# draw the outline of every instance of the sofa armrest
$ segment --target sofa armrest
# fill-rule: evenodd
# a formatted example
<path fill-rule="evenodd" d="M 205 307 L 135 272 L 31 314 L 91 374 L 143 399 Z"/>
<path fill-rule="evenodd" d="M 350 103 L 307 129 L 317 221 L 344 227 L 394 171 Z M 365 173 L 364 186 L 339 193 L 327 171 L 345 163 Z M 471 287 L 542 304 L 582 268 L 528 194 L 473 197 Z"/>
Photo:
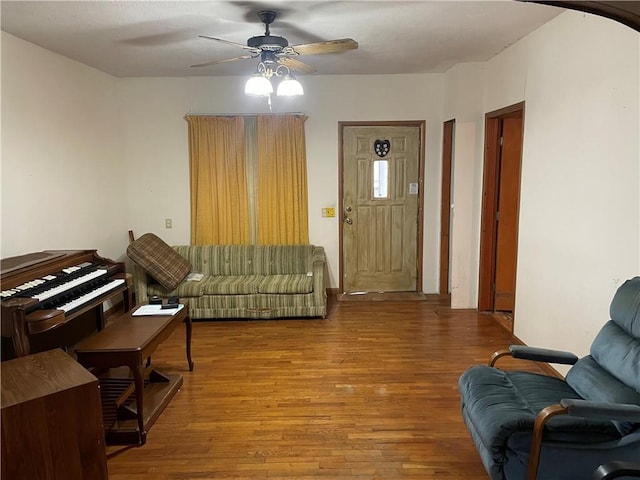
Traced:
<path fill-rule="evenodd" d="M 131 262 L 133 269 L 133 284 L 135 295 L 135 304 L 148 303 L 148 297 L 147 290 L 149 281 L 149 277 L 145 271 L 138 265 L 134 262 Z"/>
<path fill-rule="evenodd" d="M 314 247 L 312 251 L 312 263 L 315 268 L 316 264 L 322 263 L 324 265 L 326 262 L 326 257 L 324 247 L 320 246 L 314 246 Z"/>
<path fill-rule="evenodd" d="M 325 252 L 323 246 L 314 246 L 312 254 L 312 272 L 314 280 L 314 295 L 316 295 L 318 299 L 322 299 L 323 302 L 326 302 L 326 287 L 325 280 L 326 258 Z"/>

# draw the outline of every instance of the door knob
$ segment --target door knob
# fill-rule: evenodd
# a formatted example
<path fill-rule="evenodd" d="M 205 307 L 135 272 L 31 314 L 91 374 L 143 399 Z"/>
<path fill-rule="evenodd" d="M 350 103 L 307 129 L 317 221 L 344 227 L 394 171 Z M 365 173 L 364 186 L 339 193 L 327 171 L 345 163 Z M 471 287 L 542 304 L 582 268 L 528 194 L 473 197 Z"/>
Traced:
<path fill-rule="evenodd" d="M 353 220 L 349 217 L 345 217 L 345 218 L 344 222 L 349 225 L 352 225 L 353 224 Z"/>
<path fill-rule="evenodd" d="M 351 213 L 352 212 L 352 208 L 351 206 L 347 206 L 345 209 L 345 210 L 347 213 Z"/>

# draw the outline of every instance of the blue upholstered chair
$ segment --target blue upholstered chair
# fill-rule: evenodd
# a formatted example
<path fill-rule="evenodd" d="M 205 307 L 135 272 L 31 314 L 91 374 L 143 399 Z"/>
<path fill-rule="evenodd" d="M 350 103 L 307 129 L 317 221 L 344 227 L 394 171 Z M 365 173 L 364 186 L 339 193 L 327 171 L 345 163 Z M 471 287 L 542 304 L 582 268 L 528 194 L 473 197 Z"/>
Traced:
<path fill-rule="evenodd" d="M 496 352 L 488 365 L 473 366 L 460 376 L 459 383 L 463 418 L 490 478 L 494 480 L 589 480 L 599 465 L 613 461 L 640 462 L 640 277 L 634 277 L 619 287 L 610 306 L 610 320 L 602 328 L 591 345 L 590 354 L 580 359 L 569 353 L 523 346 L 511 346 L 508 351 Z M 564 379 L 523 371 L 504 371 L 494 367 L 494 362 L 504 355 L 537 361 L 572 365 Z"/>

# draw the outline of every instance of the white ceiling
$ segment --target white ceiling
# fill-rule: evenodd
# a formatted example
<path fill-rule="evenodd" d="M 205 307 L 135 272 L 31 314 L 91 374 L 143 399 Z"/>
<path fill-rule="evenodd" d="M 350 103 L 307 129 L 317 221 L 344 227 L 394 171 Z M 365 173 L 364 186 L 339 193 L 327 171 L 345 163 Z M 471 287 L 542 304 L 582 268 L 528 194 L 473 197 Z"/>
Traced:
<path fill-rule="evenodd" d="M 256 12 L 265 9 L 277 10 L 279 16 L 271 26 L 271 34 L 285 36 L 291 45 L 351 37 L 359 43 L 359 49 L 340 53 L 300 56 L 300 60 L 315 67 L 318 75 L 339 74 L 386 74 L 443 72 L 457 63 L 486 61 L 563 11 L 556 7 L 508 0 L 494 1 L 280 1 L 13 1 L 1 0 L 1 30 L 117 77 L 247 75 L 255 70 L 258 59 L 244 60 L 193 69 L 190 65 L 242 55 L 248 53 L 239 47 L 197 37 L 202 33 L 245 45 L 248 37 L 265 34 Z"/>

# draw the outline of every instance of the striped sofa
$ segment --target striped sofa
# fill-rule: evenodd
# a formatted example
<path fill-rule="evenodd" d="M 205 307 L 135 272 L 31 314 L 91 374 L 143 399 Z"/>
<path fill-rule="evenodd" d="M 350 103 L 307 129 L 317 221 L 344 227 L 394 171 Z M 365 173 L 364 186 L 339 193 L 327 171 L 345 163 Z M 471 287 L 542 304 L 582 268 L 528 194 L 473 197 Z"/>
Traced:
<path fill-rule="evenodd" d="M 191 317 L 197 319 L 232 318 L 263 319 L 286 317 L 326 317 L 326 296 L 325 277 L 326 259 L 323 247 L 311 245 L 213 245 L 175 246 L 165 251 L 147 240 L 142 248 L 134 249 L 133 243 L 126 252 L 132 260 L 136 299 L 137 304 L 145 302 L 152 296 L 168 297 L 177 296 L 182 300 L 188 300 Z M 148 252 L 157 258 L 149 261 Z M 174 271 L 179 271 L 178 276 L 172 276 Z M 180 276 L 185 277 L 176 283 Z"/>

